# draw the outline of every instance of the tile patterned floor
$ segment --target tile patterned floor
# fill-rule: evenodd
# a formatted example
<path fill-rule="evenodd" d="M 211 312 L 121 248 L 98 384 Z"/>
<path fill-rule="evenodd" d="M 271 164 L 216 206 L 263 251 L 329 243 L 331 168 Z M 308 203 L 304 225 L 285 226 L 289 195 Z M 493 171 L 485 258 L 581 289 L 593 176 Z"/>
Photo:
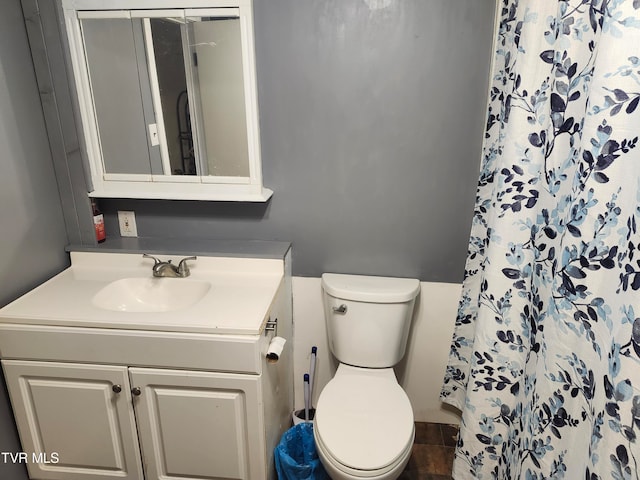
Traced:
<path fill-rule="evenodd" d="M 416 432 L 412 454 L 408 464 L 398 480 L 452 480 L 451 472 L 454 454 L 454 450 L 458 433 L 458 426 L 433 423 L 416 422 L 415 426 Z"/>

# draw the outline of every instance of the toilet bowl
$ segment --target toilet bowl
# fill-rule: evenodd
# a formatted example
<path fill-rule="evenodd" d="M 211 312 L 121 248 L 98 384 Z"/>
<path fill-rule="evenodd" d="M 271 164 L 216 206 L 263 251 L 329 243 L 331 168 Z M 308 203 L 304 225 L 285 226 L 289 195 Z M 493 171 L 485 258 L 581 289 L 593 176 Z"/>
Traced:
<path fill-rule="evenodd" d="M 325 468 L 333 480 L 353 480 L 357 479 L 380 480 L 394 480 L 400 475 L 410 458 L 414 437 L 414 427 L 412 407 L 406 394 L 398 384 L 392 368 L 372 369 L 340 364 L 335 376 L 324 388 L 317 403 L 314 433 L 318 454 Z"/>

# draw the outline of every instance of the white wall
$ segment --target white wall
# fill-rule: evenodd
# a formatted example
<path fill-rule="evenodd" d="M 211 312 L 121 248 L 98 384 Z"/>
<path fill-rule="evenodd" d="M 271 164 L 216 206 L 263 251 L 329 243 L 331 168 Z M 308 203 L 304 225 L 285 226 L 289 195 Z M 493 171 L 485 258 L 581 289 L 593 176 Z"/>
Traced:
<path fill-rule="evenodd" d="M 420 295 L 417 300 L 405 358 L 396 368 L 396 375 L 409 397 L 412 404 L 416 421 L 458 424 L 460 419 L 456 411 L 443 405 L 438 399 L 447 361 L 461 288 L 460 284 L 422 282 Z M 296 408 L 304 407 L 303 386 L 303 374 L 309 372 L 311 346 L 318 346 L 318 355 L 315 386 L 313 395 L 314 405 L 322 388 L 331 378 L 337 367 L 337 362 L 329 352 L 323 311 L 320 278 L 293 277 L 294 353 L 294 387 Z"/>

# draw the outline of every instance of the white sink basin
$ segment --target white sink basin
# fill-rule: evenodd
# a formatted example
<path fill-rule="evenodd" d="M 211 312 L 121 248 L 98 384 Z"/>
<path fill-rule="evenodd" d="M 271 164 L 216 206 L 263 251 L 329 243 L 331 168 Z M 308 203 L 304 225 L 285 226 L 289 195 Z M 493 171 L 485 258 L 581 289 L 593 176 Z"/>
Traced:
<path fill-rule="evenodd" d="M 135 277 L 119 279 L 108 284 L 95 294 L 92 299 L 93 305 L 104 310 L 127 312 L 165 312 L 181 310 L 193 306 L 207 294 L 211 287 L 209 282 L 179 278 L 159 278 L 151 277 L 139 278 Z"/>

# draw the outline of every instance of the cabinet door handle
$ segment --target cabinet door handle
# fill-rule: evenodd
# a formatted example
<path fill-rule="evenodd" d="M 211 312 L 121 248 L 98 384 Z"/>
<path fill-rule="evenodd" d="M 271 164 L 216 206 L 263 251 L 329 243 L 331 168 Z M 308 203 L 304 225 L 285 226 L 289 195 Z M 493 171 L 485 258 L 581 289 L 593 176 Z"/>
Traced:
<path fill-rule="evenodd" d="M 141 395 L 141 389 L 138 387 L 133 387 L 131 391 L 132 395 L 137 396 Z"/>
<path fill-rule="evenodd" d="M 117 384 L 114 384 L 112 387 L 112 391 L 117 394 L 121 393 L 122 389 L 121 385 Z"/>

